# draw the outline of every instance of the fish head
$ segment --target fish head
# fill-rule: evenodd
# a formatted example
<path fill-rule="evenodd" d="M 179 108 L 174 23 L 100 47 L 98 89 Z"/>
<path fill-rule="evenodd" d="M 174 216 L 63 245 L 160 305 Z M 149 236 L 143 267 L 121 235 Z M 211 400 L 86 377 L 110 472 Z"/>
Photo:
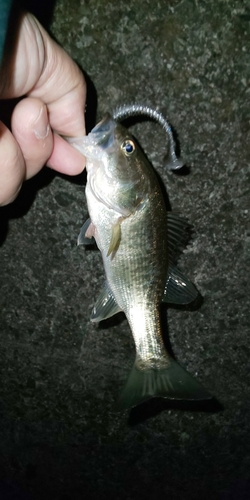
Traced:
<path fill-rule="evenodd" d="M 122 182 L 128 180 L 132 181 L 138 179 L 141 174 L 141 169 L 139 165 L 143 160 L 142 157 L 143 155 L 135 140 L 128 130 L 119 123 L 118 123 L 107 113 L 103 120 L 94 127 L 88 136 L 89 142 L 92 146 L 90 151 L 86 153 L 88 160 L 93 161 L 98 159 L 102 161 L 105 174 L 108 178 L 112 178 Z"/>
<path fill-rule="evenodd" d="M 125 127 L 115 121 L 111 115 L 107 114 L 100 123 L 97 124 L 87 136 L 88 144 L 84 153 L 87 158 L 86 166 L 88 174 L 88 183 L 97 198 L 108 206 L 113 208 L 121 214 L 126 215 L 134 212 L 139 206 L 142 207 L 147 199 L 150 188 L 150 178 L 152 169 L 148 161 L 133 137 Z"/>
<path fill-rule="evenodd" d="M 111 115 L 107 113 L 103 119 L 96 125 L 86 137 L 79 138 L 79 143 L 76 138 L 72 144 L 87 158 L 86 165 L 88 177 L 88 184 L 95 196 L 109 207 L 113 207 L 122 214 L 131 213 L 138 204 L 142 204 L 146 197 L 150 188 L 150 177 L 152 170 L 151 166 L 132 135 L 127 129 L 113 119 Z"/>

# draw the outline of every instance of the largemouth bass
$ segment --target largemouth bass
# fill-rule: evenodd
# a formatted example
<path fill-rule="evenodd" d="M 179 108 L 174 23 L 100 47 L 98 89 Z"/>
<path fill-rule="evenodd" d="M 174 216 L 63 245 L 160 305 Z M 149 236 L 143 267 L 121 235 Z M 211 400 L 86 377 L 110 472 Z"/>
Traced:
<path fill-rule="evenodd" d="M 78 238 L 78 243 L 86 245 L 95 241 L 102 255 L 106 278 L 103 288 L 92 312 L 91 321 L 98 322 L 111 316 L 120 311 L 124 312 L 131 328 L 136 348 L 136 359 L 118 403 L 120 410 L 136 405 L 153 397 L 160 397 L 172 399 L 197 400 L 211 399 L 210 395 L 199 382 L 180 366 L 167 351 L 163 339 L 161 327 L 160 310 L 162 301 L 169 303 L 186 304 L 193 301 L 198 293 L 195 287 L 175 266 L 176 254 L 179 246 L 186 237 L 188 223 L 177 215 L 167 212 L 161 188 L 154 170 L 131 134 L 118 122 L 133 114 L 144 113 L 160 122 L 170 137 L 170 148 L 167 167 L 171 169 L 179 168 L 184 164 L 175 156 L 174 143 L 171 128 L 160 113 L 142 106 L 128 106 L 118 110 L 113 117 L 108 114 L 86 137 L 68 140 L 86 156 L 87 179 L 86 192 L 87 203 L 90 217 L 83 226 Z"/>

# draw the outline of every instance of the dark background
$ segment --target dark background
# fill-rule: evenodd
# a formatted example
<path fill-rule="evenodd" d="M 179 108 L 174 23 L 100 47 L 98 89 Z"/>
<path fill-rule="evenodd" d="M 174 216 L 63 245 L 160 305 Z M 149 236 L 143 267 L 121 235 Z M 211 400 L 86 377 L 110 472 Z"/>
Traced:
<path fill-rule="evenodd" d="M 234 500 L 250 498 L 250 396 L 249 354 L 250 186 L 250 112 L 249 108 L 250 92 L 250 11 L 248 0 L 207 2 L 199 0 L 146 1 L 60 0 L 35 8 L 38 16 L 58 41 L 88 74 L 88 126 L 95 121 L 96 96 L 98 100 L 97 119 L 117 105 L 137 101 L 162 110 L 177 130 L 182 153 L 188 165 L 182 176 L 164 171 L 163 160 L 166 149 L 166 138 L 160 127 L 153 123 L 144 122 L 134 127 L 133 131 L 166 185 L 172 209 L 177 210 L 194 224 L 195 231 L 192 241 L 181 257 L 179 266 L 194 282 L 203 296 L 203 304 L 197 310 L 168 308 L 167 317 L 169 338 L 176 357 L 217 399 L 218 405 L 182 405 L 153 401 L 131 412 L 114 413 L 113 406 L 132 365 L 135 353 L 131 332 L 125 318 L 119 317 L 98 327 L 89 322 L 90 313 L 103 281 L 103 270 L 99 252 L 76 247 L 77 234 L 87 214 L 84 192 L 84 174 L 75 179 L 65 178 L 45 169 L 35 178 L 25 184 L 18 198 L 11 206 L 1 209 L 0 281 L 1 285 L 0 335 L 0 499 L 102 500 L 107 499 L 136 500 L 153 498 Z"/>

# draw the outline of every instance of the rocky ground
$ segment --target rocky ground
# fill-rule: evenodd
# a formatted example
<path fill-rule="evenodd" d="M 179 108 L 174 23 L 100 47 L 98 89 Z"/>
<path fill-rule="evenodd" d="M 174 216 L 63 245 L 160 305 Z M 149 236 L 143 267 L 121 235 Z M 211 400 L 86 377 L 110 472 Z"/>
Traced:
<path fill-rule="evenodd" d="M 163 160 L 166 149 L 166 138 L 160 127 L 152 122 L 142 122 L 132 128 L 134 133 L 166 185 L 171 207 L 187 217 L 195 229 L 192 241 L 180 258 L 179 267 L 193 280 L 204 299 L 199 308 L 169 308 L 167 312 L 168 334 L 176 359 L 203 383 L 216 399 L 212 405 L 152 401 L 134 410 L 115 414 L 113 406 L 134 360 L 134 344 L 127 321 L 121 316 L 98 327 L 88 320 L 103 281 L 103 268 L 99 252 L 75 246 L 81 224 L 88 217 L 84 192 L 85 174 L 73 179 L 57 175 L 47 169 L 25 184 L 17 200 L 10 207 L 1 208 L 0 285 L 0 359 L 1 373 L 0 396 L 0 499 L 93 500 L 115 499 L 124 500 L 166 498 L 171 500 L 200 499 L 237 500 L 250 498 L 250 373 L 249 307 L 250 237 L 250 107 L 250 10 L 248 1 L 219 0 L 215 3 L 196 0 L 149 1 L 57 0 L 49 30 L 88 75 L 87 125 L 89 129 L 107 111 L 121 104 L 135 102 L 144 103 L 163 111 L 177 131 L 182 154 L 187 166 L 181 175 L 165 172 Z M 51 6 L 40 15 L 45 25 L 51 14 Z"/>

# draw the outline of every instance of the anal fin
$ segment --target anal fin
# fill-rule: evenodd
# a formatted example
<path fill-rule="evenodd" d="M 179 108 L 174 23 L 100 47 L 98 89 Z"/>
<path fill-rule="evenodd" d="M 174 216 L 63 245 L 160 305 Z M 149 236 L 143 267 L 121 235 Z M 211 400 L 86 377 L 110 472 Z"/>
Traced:
<path fill-rule="evenodd" d="M 93 322 L 99 322 L 110 317 L 111 317 L 121 311 L 121 309 L 117 303 L 112 291 L 107 282 L 105 282 L 104 285 L 92 311 L 90 319 Z"/>

